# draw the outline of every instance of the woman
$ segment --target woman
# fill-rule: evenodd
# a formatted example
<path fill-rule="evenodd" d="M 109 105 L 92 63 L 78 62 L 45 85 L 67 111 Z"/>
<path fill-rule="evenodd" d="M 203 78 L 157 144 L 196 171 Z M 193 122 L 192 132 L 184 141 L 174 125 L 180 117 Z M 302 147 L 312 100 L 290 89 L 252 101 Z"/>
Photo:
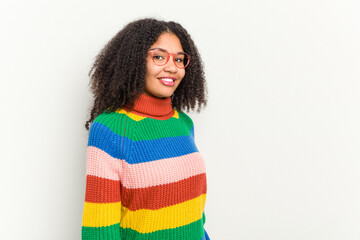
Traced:
<path fill-rule="evenodd" d="M 154 19 L 142 19 L 130 23 L 109 41 L 97 57 L 90 73 L 92 90 L 95 98 L 90 118 L 84 126 L 88 129 L 91 122 L 87 152 L 87 161 L 86 192 L 82 223 L 82 239 L 150 240 L 154 239 L 169 240 L 194 240 L 209 239 L 204 227 L 205 219 L 205 202 L 207 189 L 205 164 L 194 142 L 194 125 L 190 117 L 182 111 L 192 109 L 199 103 L 198 113 L 202 105 L 206 106 L 206 91 L 204 74 L 201 60 L 196 47 L 187 31 L 178 23 L 161 21 Z"/>

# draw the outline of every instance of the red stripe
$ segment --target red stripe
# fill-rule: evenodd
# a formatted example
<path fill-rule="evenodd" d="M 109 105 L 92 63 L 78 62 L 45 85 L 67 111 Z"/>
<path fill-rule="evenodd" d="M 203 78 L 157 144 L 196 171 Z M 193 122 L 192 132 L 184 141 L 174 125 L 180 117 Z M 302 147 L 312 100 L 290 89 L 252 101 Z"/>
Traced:
<path fill-rule="evenodd" d="M 140 209 L 150 209 L 154 210 L 169 206 L 183 202 L 197 197 L 207 192 L 206 176 L 205 172 L 174 183 L 167 184 L 144 188 L 133 189 L 129 189 L 123 188 L 124 193 L 123 198 L 122 205 L 133 211 Z"/>
<path fill-rule="evenodd" d="M 86 178 L 86 189 L 85 200 L 86 202 L 99 203 L 112 203 L 121 201 L 120 191 L 121 187 L 120 181 L 113 180 L 97 177 L 98 176 L 87 175 Z"/>
<path fill-rule="evenodd" d="M 122 184 L 118 181 L 108 179 L 90 175 L 87 176 L 85 201 L 95 203 L 110 203 L 122 201 L 122 205 L 133 211 L 140 209 L 150 209 L 154 210 L 180 203 L 197 197 L 207 192 L 206 174 L 202 173 L 177 182 L 155 186 L 144 188 L 128 189 L 122 186 Z M 123 196 L 121 199 L 121 191 Z"/>

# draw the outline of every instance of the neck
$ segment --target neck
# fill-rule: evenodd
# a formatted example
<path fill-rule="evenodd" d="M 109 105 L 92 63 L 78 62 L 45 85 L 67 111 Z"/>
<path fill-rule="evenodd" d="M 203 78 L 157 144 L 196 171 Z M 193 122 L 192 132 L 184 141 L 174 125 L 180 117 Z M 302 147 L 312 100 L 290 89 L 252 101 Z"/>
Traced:
<path fill-rule="evenodd" d="M 133 113 L 146 117 L 158 119 L 163 120 L 168 119 L 172 117 L 174 113 L 171 102 L 171 97 L 159 98 L 149 95 L 147 95 L 143 93 L 136 99 L 135 100 L 133 109 L 130 109 L 130 105 L 128 104 L 124 106 L 125 111 L 130 111 Z"/>

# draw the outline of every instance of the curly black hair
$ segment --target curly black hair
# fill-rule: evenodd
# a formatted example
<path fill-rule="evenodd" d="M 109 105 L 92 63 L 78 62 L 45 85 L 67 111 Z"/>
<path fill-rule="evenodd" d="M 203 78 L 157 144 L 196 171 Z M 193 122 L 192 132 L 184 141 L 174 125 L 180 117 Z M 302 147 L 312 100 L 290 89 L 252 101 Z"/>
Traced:
<path fill-rule="evenodd" d="M 162 33 L 166 32 L 175 34 L 179 39 L 183 49 L 187 53 L 191 56 L 191 60 L 185 71 L 185 75 L 177 88 L 171 97 L 171 101 L 173 108 L 180 112 L 186 109 L 194 109 L 197 102 L 198 106 L 197 112 L 200 112 L 202 105 L 206 106 L 207 102 L 207 90 L 202 61 L 196 46 L 187 31 L 178 23 L 171 21 L 167 22 L 151 18 L 144 18 L 129 23 L 121 30 L 108 42 L 97 56 L 93 65 L 89 73 L 91 89 L 94 97 L 94 102 L 90 114 L 90 119 L 85 123 L 85 128 L 89 131 L 89 124 L 93 122 L 96 117 L 103 112 L 112 112 L 128 104 L 132 108 L 136 100 L 145 88 L 146 60 L 149 48 L 154 44 Z"/>

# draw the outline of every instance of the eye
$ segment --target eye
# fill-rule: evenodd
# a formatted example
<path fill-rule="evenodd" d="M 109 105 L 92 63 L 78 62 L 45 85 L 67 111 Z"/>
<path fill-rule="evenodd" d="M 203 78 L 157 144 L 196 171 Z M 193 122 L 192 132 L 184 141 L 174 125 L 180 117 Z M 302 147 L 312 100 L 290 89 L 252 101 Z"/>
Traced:
<path fill-rule="evenodd" d="M 152 57 L 156 60 L 163 60 L 164 58 L 164 57 L 159 55 L 155 55 Z"/>
<path fill-rule="evenodd" d="M 182 58 L 176 58 L 175 61 L 181 63 L 185 60 Z"/>

